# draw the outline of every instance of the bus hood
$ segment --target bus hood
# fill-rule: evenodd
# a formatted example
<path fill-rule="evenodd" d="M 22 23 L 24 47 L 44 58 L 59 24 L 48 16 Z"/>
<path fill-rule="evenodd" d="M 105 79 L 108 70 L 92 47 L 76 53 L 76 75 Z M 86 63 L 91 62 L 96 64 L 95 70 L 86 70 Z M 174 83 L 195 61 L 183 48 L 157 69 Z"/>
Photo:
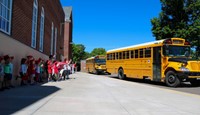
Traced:
<path fill-rule="evenodd" d="M 187 65 L 184 66 L 191 71 L 196 72 L 200 72 L 200 60 L 197 60 L 189 58 L 169 58 L 168 61 L 173 62 L 183 63 Z"/>
<path fill-rule="evenodd" d="M 169 58 L 168 61 L 174 62 L 187 63 L 188 59 L 186 58 Z"/>
<path fill-rule="evenodd" d="M 187 65 L 188 61 L 198 61 L 198 60 L 187 58 L 169 58 L 168 61 L 175 62 L 186 63 Z"/>

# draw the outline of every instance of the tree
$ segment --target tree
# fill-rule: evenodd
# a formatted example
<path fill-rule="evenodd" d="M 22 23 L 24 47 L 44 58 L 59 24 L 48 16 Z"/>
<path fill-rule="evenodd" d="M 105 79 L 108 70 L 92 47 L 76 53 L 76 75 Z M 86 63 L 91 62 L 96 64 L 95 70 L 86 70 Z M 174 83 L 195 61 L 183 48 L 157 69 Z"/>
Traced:
<path fill-rule="evenodd" d="M 85 52 L 83 58 L 84 60 L 90 57 L 91 57 L 89 52 Z"/>
<path fill-rule="evenodd" d="M 81 60 L 84 59 L 85 53 L 85 46 L 81 44 L 73 44 L 72 47 L 72 57 L 73 55 L 72 59 L 74 62 L 79 63 L 80 63 Z"/>
<path fill-rule="evenodd" d="M 160 0 L 161 2 L 162 10 L 158 17 L 151 19 L 152 28 L 152 32 L 156 39 L 157 40 L 168 38 L 177 37 L 184 38 L 189 41 L 190 41 L 192 46 L 197 46 L 197 49 L 200 49 L 199 47 L 200 41 L 199 43 L 200 27 L 200 0 Z"/>
<path fill-rule="evenodd" d="M 90 55 L 92 56 L 101 55 L 105 55 L 106 54 L 106 50 L 103 48 L 94 48 L 91 53 Z"/>

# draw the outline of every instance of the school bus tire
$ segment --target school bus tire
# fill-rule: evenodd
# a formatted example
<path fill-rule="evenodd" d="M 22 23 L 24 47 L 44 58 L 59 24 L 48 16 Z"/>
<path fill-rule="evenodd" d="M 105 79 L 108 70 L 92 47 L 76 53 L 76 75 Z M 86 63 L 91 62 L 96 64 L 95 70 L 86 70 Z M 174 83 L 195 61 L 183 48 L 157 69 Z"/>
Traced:
<path fill-rule="evenodd" d="M 95 72 L 96 75 L 99 75 L 100 73 L 97 69 Z"/>
<path fill-rule="evenodd" d="M 121 67 L 118 71 L 118 78 L 121 79 L 125 79 L 125 77 L 124 72 L 122 68 Z"/>
<path fill-rule="evenodd" d="M 174 71 L 168 71 L 166 74 L 165 81 L 166 85 L 170 87 L 176 87 L 180 85 L 180 79 L 179 79 Z"/>

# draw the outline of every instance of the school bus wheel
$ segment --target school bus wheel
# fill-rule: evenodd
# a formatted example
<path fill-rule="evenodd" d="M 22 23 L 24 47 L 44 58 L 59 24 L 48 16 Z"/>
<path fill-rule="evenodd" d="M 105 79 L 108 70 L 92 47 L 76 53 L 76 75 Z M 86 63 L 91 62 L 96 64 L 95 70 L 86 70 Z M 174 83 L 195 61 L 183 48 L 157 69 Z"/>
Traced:
<path fill-rule="evenodd" d="M 165 82 L 166 84 L 171 87 L 178 87 L 176 86 L 180 85 L 180 81 L 175 72 L 173 71 L 169 71 L 166 73 Z"/>
<path fill-rule="evenodd" d="M 124 72 L 122 68 L 121 67 L 118 71 L 118 78 L 121 79 L 125 79 L 125 77 Z"/>
<path fill-rule="evenodd" d="M 97 69 L 95 72 L 96 75 L 99 75 L 100 73 Z"/>

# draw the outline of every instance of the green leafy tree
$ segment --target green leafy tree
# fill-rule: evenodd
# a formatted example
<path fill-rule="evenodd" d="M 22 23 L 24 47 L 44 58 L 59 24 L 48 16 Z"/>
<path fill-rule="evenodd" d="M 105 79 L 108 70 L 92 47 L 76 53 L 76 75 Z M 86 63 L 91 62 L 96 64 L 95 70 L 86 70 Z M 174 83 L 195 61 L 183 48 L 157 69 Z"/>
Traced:
<path fill-rule="evenodd" d="M 160 0 L 162 9 L 160 10 L 162 10 L 158 17 L 151 19 L 152 28 L 152 32 L 156 39 L 157 40 L 168 38 L 177 37 L 183 38 L 189 41 L 190 41 L 193 46 L 197 46 L 197 49 L 200 49 L 199 47 L 200 41 L 199 43 L 200 35 L 200 0 Z"/>
<path fill-rule="evenodd" d="M 106 50 L 103 48 L 94 48 L 91 53 L 90 55 L 92 56 L 101 55 L 105 55 L 106 54 Z"/>
<path fill-rule="evenodd" d="M 81 44 L 73 44 L 72 47 L 72 60 L 77 63 L 80 63 L 81 60 L 85 58 L 85 46 Z"/>
<path fill-rule="evenodd" d="M 84 60 L 92 56 L 90 54 L 89 52 L 85 52 L 83 58 Z"/>

